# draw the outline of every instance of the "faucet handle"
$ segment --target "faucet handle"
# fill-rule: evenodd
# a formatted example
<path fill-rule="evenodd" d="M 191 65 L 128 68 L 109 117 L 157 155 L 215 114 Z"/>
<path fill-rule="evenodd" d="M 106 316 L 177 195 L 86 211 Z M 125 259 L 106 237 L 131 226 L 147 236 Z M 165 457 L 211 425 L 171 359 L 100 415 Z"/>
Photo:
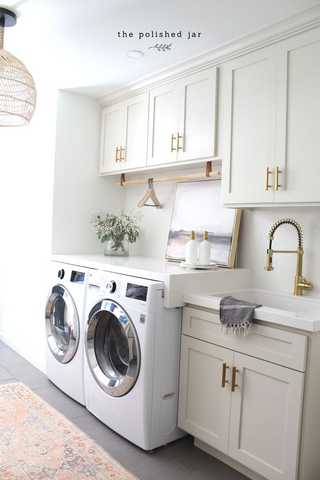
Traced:
<path fill-rule="evenodd" d="M 313 284 L 311 283 L 306 282 L 305 278 L 302 276 L 297 276 L 296 274 L 295 281 L 294 295 L 299 296 L 303 295 L 302 294 L 302 291 L 305 290 L 311 291 L 313 288 Z"/>
<path fill-rule="evenodd" d="M 303 289 L 306 290 L 311 291 L 313 288 L 313 283 L 309 283 L 305 281 L 305 279 L 302 280 L 304 280 L 303 282 Z"/>

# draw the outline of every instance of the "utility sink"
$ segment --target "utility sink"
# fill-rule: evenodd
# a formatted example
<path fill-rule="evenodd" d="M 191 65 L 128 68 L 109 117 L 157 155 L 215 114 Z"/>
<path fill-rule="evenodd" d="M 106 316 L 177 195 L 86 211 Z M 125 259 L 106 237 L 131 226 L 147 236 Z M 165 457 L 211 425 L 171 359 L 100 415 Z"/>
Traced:
<path fill-rule="evenodd" d="M 225 293 L 215 294 L 214 297 L 232 296 L 238 299 L 261 305 L 268 308 L 286 311 L 287 312 L 300 313 L 312 310 L 320 310 L 320 299 L 310 298 L 306 296 L 299 297 L 287 294 L 283 294 L 259 289 L 244 289 Z"/>

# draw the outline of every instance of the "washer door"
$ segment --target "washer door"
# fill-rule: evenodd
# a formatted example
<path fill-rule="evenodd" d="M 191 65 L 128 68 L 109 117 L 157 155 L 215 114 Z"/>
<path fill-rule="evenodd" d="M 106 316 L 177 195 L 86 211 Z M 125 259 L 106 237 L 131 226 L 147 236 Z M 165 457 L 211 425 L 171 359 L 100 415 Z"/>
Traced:
<path fill-rule="evenodd" d="M 92 373 L 96 381 L 103 390 L 109 395 L 115 397 L 120 397 L 126 395 L 134 386 L 137 380 L 140 368 L 140 352 L 139 341 L 132 321 L 122 307 L 113 301 L 107 300 L 103 300 L 94 306 L 89 315 L 86 336 L 86 349 L 88 362 Z"/>
<path fill-rule="evenodd" d="M 62 364 L 68 363 L 75 357 L 79 342 L 79 320 L 77 310 L 71 295 L 67 289 L 61 285 L 55 285 L 52 289 L 47 302 L 45 311 L 46 331 L 47 339 L 49 347 L 54 357 Z"/>

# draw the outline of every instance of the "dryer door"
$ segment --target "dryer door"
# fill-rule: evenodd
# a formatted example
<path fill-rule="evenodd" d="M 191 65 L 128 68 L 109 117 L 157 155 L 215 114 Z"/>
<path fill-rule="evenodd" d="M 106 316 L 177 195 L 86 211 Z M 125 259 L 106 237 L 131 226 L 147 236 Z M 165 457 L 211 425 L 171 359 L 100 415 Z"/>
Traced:
<path fill-rule="evenodd" d="M 92 373 L 96 381 L 103 390 L 109 395 L 115 397 L 121 397 L 128 393 L 134 386 L 137 380 L 140 368 L 140 351 L 139 342 L 135 328 L 132 321 L 129 316 L 120 305 L 110 300 L 103 300 L 95 305 L 89 315 L 86 336 L 86 350 L 88 363 Z"/>
<path fill-rule="evenodd" d="M 46 334 L 49 347 L 53 355 L 60 363 L 65 364 L 71 361 L 75 357 L 79 342 L 79 320 L 77 310 L 71 295 L 67 289 L 61 285 L 55 285 L 50 292 L 47 302 L 45 312 L 46 330 Z"/>

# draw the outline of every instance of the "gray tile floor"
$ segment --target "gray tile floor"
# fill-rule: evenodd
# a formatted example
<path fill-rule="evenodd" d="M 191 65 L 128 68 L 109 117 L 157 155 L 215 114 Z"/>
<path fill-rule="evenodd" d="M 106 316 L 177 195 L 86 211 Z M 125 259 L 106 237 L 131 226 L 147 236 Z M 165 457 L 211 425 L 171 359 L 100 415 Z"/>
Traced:
<path fill-rule="evenodd" d="M 108 428 L 92 415 L 82 406 L 63 393 L 49 381 L 45 375 L 4 343 L 0 341 L 0 385 L 17 381 L 22 382 L 75 424 L 83 431 L 93 439 L 122 465 L 141 480 L 246 480 L 245 476 L 236 471 L 197 448 L 193 444 L 193 437 L 187 436 L 168 445 L 155 450 L 152 454 L 144 451 L 129 442 Z"/>

